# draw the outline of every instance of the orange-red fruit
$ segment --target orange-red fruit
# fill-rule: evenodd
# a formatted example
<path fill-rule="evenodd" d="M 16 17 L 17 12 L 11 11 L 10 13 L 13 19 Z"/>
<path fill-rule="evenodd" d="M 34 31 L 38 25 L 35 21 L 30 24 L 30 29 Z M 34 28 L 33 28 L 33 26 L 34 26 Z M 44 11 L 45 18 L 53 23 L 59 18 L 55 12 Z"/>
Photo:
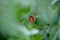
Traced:
<path fill-rule="evenodd" d="M 34 22 L 34 17 L 33 16 L 29 16 L 29 20 L 30 22 Z"/>

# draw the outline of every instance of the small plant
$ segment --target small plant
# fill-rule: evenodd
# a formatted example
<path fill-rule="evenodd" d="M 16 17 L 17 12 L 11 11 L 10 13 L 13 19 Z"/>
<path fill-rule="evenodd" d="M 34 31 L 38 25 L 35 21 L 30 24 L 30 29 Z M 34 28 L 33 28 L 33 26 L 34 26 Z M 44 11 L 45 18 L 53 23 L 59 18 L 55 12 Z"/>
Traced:
<path fill-rule="evenodd" d="M 60 0 L 0 0 L 0 40 L 60 40 L 60 34 L 59 36 L 60 32 L 59 29 L 60 31 Z"/>

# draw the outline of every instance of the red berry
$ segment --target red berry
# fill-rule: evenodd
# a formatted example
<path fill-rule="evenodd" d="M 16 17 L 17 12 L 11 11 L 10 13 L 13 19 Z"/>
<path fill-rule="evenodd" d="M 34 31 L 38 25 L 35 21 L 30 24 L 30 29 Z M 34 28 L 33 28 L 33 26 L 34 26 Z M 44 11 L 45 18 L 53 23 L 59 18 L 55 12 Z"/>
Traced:
<path fill-rule="evenodd" d="M 34 22 L 34 17 L 33 16 L 29 16 L 29 20 L 30 22 Z"/>

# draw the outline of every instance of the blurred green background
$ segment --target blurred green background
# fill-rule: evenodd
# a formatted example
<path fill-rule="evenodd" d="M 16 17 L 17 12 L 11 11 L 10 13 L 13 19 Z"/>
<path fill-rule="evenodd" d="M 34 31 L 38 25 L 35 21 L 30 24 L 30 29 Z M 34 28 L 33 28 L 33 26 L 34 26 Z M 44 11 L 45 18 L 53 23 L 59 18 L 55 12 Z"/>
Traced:
<path fill-rule="evenodd" d="M 0 40 L 60 40 L 60 0 L 0 0 Z M 29 18 L 31 15 L 34 19 L 34 21 L 32 22 L 30 22 Z"/>

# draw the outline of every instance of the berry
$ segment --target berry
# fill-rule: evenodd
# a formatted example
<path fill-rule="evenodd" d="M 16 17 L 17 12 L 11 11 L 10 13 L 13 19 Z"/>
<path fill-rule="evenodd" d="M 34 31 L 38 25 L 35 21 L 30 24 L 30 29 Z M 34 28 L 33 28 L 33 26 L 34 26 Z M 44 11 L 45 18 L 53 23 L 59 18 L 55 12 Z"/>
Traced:
<path fill-rule="evenodd" d="M 30 22 L 34 22 L 34 17 L 33 16 L 29 16 L 29 20 Z"/>

